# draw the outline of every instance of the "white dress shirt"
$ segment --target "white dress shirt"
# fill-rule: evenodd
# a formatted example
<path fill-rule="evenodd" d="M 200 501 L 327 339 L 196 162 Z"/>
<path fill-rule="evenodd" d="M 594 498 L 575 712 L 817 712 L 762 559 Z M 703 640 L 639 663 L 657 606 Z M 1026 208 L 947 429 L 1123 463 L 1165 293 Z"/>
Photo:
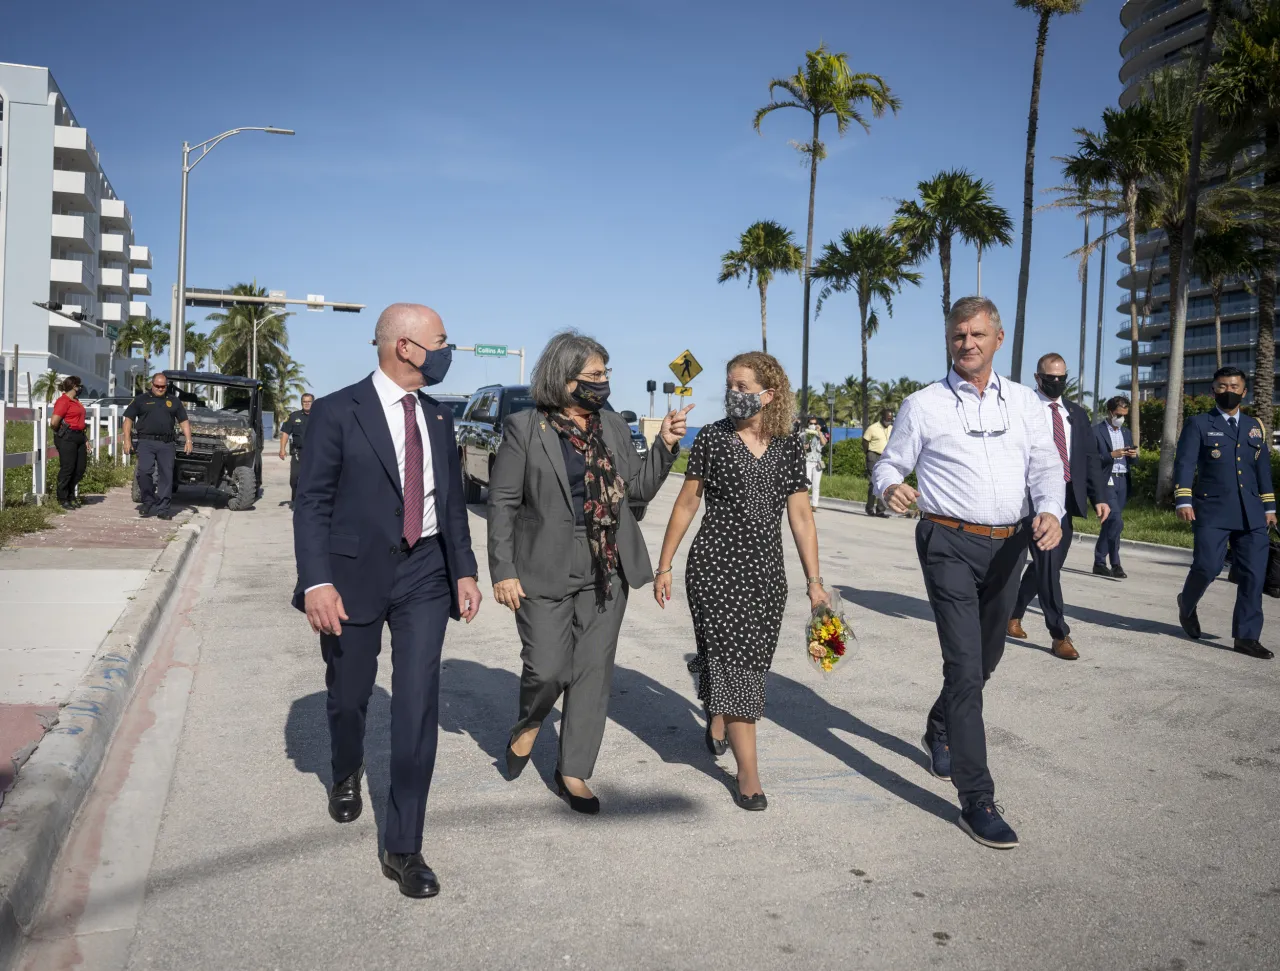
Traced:
<path fill-rule="evenodd" d="M 416 418 L 423 447 L 423 473 L 424 495 L 422 537 L 434 536 L 438 531 L 437 518 L 434 499 L 435 488 L 432 456 L 426 421 L 417 392 L 409 392 L 399 386 L 379 368 L 373 372 L 372 382 L 383 408 L 395 450 L 397 464 L 402 494 L 405 480 L 405 455 L 406 443 L 404 410 L 402 400 L 406 394 L 413 394 Z"/>
<path fill-rule="evenodd" d="M 947 378 L 909 396 L 900 408 L 889 443 L 873 470 L 872 490 L 879 496 L 915 469 L 918 482 L 918 507 L 922 512 L 976 524 L 995 526 L 1012 525 L 1032 512 L 1065 516 L 1065 487 L 1062 464 L 1048 423 L 1046 407 L 1033 390 L 993 373 L 983 394 L 952 369 Z"/>
<path fill-rule="evenodd" d="M 1107 421 L 1108 431 L 1113 452 L 1126 448 L 1122 428 L 1117 428 L 1109 421 Z M 1127 459 L 1122 456 L 1113 459 L 1113 465 L 1110 471 L 1112 475 L 1119 474 L 1127 474 Z"/>
<path fill-rule="evenodd" d="M 1064 428 L 1066 446 L 1068 458 L 1071 454 L 1072 430 L 1069 416 L 1066 405 L 1061 399 L 1052 399 L 1043 394 L 1037 387 L 1035 393 L 1037 397 L 1043 404 L 1050 433 L 1051 441 L 1053 434 L 1053 408 L 1055 404 Z"/>

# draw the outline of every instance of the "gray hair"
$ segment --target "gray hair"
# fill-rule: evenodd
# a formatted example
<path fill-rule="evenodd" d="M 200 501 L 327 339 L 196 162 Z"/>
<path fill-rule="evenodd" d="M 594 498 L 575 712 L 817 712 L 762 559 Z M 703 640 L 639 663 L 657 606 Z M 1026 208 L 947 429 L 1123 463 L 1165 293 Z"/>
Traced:
<path fill-rule="evenodd" d="M 573 401 L 567 390 L 568 383 L 575 380 L 591 357 L 597 355 L 607 364 L 610 358 L 607 350 L 595 340 L 574 330 L 567 330 L 555 334 L 547 343 L 532 370 L 530 393 L 536 405 L 540 408 L 553 411 L 572 406 Z"/>
<path fill-rule="evenodd" d="M 998 332 L 1003 329 L 999 312 L 994 302 L 985 297 L 975 296 L 967 296 L 960 299 L 953 304 L 946 318 L 946 333 L 950 335 L 954 327 L 971 320 L 978 316 L 985 314 Z"/>

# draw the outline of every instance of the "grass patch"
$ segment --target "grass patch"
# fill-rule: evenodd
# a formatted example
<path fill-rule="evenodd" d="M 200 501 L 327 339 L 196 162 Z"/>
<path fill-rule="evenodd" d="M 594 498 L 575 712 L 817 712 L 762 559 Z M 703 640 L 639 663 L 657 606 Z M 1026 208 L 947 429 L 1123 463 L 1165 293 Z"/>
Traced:
<path fill-rule="evenodd" d="M 33 505 L 8 505 L 0 511 L 0 545 L 6 544 L 9 540 L 18 535 L 53 528 L 53 517 L 62 514 L 62 510 L 55 503 L 39 506 Z"/>
<path fill-rule="evenodd" d="M 1122 535 L 1124 539 L 1190 549 L 1194 545 L 1192 524 L 1181 521 L 1172 509 L 1130 503 L 1123 512 L 1124 528 Z M 1085 519 L 1075 518 L 1073 522 L 1076 533 L 1096 536 L 1099 531 L 1099 521 L 1095 518 Z"/>

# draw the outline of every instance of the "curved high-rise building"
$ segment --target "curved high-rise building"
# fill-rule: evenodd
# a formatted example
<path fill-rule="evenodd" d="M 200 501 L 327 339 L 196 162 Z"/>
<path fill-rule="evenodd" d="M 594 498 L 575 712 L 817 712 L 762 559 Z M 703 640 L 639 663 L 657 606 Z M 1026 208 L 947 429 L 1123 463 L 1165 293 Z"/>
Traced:
<path fill-rule="evenodd" d="M 1120 48 L 1122 63 L 1118 77 L 1124 86 L 1118 103 L 1124 108 L 1138 99 L 1143 82 L 1156 70 L 1194 55 L 1203 41 L 1208 15 L 1204 0 L 1126 0 L 1119 14 L 1126 32 Z M 1170 351 L 1170 298 L 1169 251 L 1163 231 L 1139 235 L 1136 253 L 1140 332 L 1138 356 L 1141 397 L 1165 397 Z M 1189 293 L 1184 365 L 1184 390 L 1186 394 L 1208 394 L 1216 363 L 1213 307 L 1209 287 L 1193 274 Z M 1241 367 L 1252 379 L 1257 335 L 1257 300 L 1239 280 L 1228 283 L 1222 301 L 1223 362 Z M 1125 342 L 1118 363 L 1126 366 L 1115 387 L 1127 395 L 1131 386 L 1131 355 L 1129 309 L 1130 278 L 1127 246 L 1121 246 L 1117 257 L 1123 265 L 1117 283 L 1125 293 L 1117 309 L 1124 316 L 1116 335 Z M 1149 288 L 1151 297 L 1149 316 L 1140 316 Z"/>

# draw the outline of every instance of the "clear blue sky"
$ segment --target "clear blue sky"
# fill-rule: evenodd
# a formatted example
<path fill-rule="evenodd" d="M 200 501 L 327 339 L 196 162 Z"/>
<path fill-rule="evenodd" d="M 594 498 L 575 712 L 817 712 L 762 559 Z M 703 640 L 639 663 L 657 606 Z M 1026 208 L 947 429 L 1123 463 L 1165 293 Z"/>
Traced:
<path fill-rule="evenodd" d="M 767 101 L 769 78 L 790 75 L 819 40 L 849 54 L 853 69 L 883 74 L 903 109 L 841 139 L 826 129 L 831 154 L 819 173 L 815 244 L 861 223 L 884 223 L 917 182 L 942 168 L 965 167 L 994 183 L 996 198 L 1021 222 L 1022 169 L 1036 18 L 1007 0 L 815 0 L 806 4 L 649 0 L 465 3 L 134 3 L 123 17 L 114 7 L 77 0 L 71 5 L 18 3 L 6 12 L 0 59 L 48 66 L 97 144 L 113 184 L 132 209 L 137 240 L 153 248 L 153 314 L 166 319 L 175 272 L 181 146 L 242 124 L 297 128 L 295 139 L 245 134 L 224 142 L 192 175 L 188 283 L 216 287 L 251 279 L 273 288 L 369 304 L 363 315 L 301 313 L 290 320 L 291 348 L 318 394 L 332 391 L 371 370 L 369 339 L 378 308 L 398 299 L 427 302 L 443 313 L 452 340 L 540 347 L 550 333 L 570 325 L 594 335 L 612 350 L 617 406 L 642 410 L 645 379 L 667 380 L 666 363 L 688 346 L 709 371 L 695 385 L 699 423 L 720 415 L 718 369 L 734 352 L 759 346 L 758 298 L 744 283 L 716 284 L 719 257 L 755 219 L 777 219 L 804 239 L 808 173 L 788 140 L 807 138 L 803 114 L 779 111 L 755 134 L 752 113 Z M 1118 3 L 1090 0 L 1081 15 L 1054 21 L 1046 60 L 1038 145 L 1037 188 L 1059 181 L 1054 156 L 1072 150 L 1076 125 L 1094 127 L 1119 94 Z M 1025 377 L 1042 351 L 1061 350 L 1076 371 L 1080 291 L 1072 251 L 1082 232 L 1074 214 L 1048 212 L 1036 216 Z M 939 271 L 934 258 L 919 289 L 903 296 L 869 350 L 872 377 L 938 378 L 943 367 Z M 859 372 L 855 300 L 837 296 L 814 325 L 811 384 Z M 770 289 L 771 346 L 799 385 L 801 293 L 795 277 L 777 280 Z M 1011 333 L 997 365 L 1007 370 L 1016 295 L 1019 244 L 984 258 L 984 291 L 999 304 Z M 516 378 L 516 362 L 459 357 L 445 387 L 453 391 Z M 1117 263 L 1110 258 L 1103 390 L 1116 384 Z M 974 286 L 974 253 L 960 249 L 952 276 L 955 297 Z M 1088 387 L 1091 383 L 1096 295 L 1091 294 Z"/>

